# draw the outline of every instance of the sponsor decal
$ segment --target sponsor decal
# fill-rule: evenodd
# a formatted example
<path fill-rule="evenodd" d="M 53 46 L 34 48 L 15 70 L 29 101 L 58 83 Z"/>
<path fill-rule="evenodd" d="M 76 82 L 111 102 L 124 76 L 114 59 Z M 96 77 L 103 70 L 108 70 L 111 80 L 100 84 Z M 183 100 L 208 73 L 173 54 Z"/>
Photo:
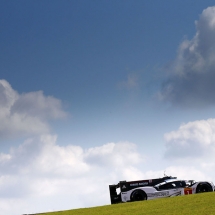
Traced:
<path fill-rule="evenodd" d="M 192 188 L 184 188 L 184 194 L 187 195 L 192 194 Z"/>
<path fill-rule="evenodd" d="M 143 186 L 148 185 L 148 182 L 141 182 L 137 183 L 131 183 L 130 186 Z"/>
<path fill-rule="evenodd" d="M 126 186 L 124 185 L 123 184 L 122 189 L 126 189 Z"/>
<path fill-rule="evenodd" d="M 143 182 L 139 183 L 139 187 L 140 186 L 148 185 L 148 182 Z"/>
<path fill-rule="evenodd" d="M 138 186 L 138 183 L 133 183 L 131 184 L 129 185 L 131 186 Z"/>
<path fill-rule="evenodd" d="M 149 197 L 158 197 L 169 196 L 169 191 L 165 191 L 163 192 L 150 193 L 146 195 Z"/>

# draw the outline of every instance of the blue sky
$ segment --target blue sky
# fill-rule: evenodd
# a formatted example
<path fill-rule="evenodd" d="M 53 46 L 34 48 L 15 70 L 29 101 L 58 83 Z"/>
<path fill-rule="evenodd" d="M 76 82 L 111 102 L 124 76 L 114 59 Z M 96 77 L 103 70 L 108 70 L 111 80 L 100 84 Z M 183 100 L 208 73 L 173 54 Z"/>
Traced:
<path fill-rule="evenodd" d="M 214 2 L 209 0 L 198 2 L 190 0 L 186 1 L 159 0 L 149 1 L 103 1 L 54 1 L 1 1 L 0 2 L 0 120 L 0 162 L 1 166 L 0 185 L 0 196 L 2 204 L 0 210 L 2 214 L 27 213 L 33 213 L 110 204 L 107 189 L 108 184 L 116 183 L 120 180 L 134 180 L 152 177 L 162 177 L 164 173 L 186 178 L 215 180 L 215 175 L 209 171 L 215 166 L 213 155 L 215 144 L 215 139 L 213 135 L 215 128 L 214 96 L 215 46 L 215 11 Z M 78 189 L 85 183 L 90 183 L 91 188 L 82 190 Z M 102 195 L 99 201 L 90 197 L 96 194 Z M 9 207 L 11 203 L 15 204 L 14 208 Z M 71 199 L 73 203 L 64 200 Z M 73 191 L 74 195 L 67 190 Z"/>

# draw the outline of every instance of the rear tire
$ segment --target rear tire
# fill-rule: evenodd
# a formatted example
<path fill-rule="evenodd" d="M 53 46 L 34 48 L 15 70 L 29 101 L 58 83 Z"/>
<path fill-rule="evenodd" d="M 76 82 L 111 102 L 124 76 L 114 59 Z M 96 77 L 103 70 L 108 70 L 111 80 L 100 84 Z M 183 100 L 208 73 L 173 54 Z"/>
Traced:
<path fill-rule="evenodd" d="M 131 201 L 138 201 L 147 200 L 147 197 L 144 191 L 140 190 L 136 190 L 132 192 L 131 197 L 130 196 Z"/>
<path fill-rule="evenodd" d="M 196 193 L 213 192 L 211 191 L 213 191 L 211 186 L 208 184 L 201 184 L 197 186 Z"/>

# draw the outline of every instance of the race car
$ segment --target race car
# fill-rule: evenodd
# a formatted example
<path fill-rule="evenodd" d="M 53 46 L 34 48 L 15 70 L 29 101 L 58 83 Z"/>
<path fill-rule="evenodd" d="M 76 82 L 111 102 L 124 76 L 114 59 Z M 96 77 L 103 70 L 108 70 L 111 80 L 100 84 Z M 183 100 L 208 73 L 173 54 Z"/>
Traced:
<path fill-rule="evenodd" d="M 215 190 L 215 186 L 214 186 L 213 182 L 207 181 L 201 181 L 197 182 L 193 180 L 180 180 L 176 177 L 166 176 L 162 178 L 151 179 L 136 181 L 131 181 L 127 182 L 125 181 L 121 181 L 116 185 L 109 185 L 111 204 L 123 202 L 137 201 L 144 200 L 149 200 L 158 198 L 169 197 L 199 193 L 206 192 L 211 192 Z"/>

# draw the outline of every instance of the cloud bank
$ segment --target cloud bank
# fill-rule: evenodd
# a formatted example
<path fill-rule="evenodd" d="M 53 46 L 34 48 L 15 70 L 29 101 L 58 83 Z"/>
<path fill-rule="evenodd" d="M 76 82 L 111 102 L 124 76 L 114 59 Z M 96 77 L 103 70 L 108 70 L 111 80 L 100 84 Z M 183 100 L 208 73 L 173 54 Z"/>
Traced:
<path fill-rule="evenodd" d="M 33 92 L 20 94 L 15 91 L 6 80 L 0 80 L 0 133 L 0 137 L 3 136 L 19 135 L 26 134 L 24 135 L 35 134 L 39 134 L 49 132 L 48 120 L 62 118 L 66 116 L 66 112 L 62 110 L 62 106 L 61 101 L 53 97 L 49 96 L 45 96 L 42 91 Z"/>
<path fill-rule="evenodd" d="M 210 159 L 210 161 L 213 156 L 215 151 L 215 119 L 210 119 L 206 120 L 203 120 L 190 122 L 186 124 L 181 125 L 178 130 L 167 133 L 164 137 L 166 141 L 167 144 L 166 157 L 177 159 L 178 158 L 191 158 L 192 160 L 196 158 L 200 159 L 204 158 L 204 160 Z"/>
<path fill-rule="evenodd" d="M 196 28 L 196 33 L 194 37 L 190 40 L 184 40 L 181 44 L 179 48 L 177 57 L 174 63 L 170 69 L 171 76 L 163 84 L 162 89 L 159 96 L 162 100 L 167 101 L 174 105 L 184 107 L 194 107 L 199 108 L 210 105 L 215 103 L 215 97 L 214 95 L 215 87 L 214 83 L 215 79 L 215 6 L 213 7 L 209 7 L 202 12 L 198 21 L 195 22 Z"/>
<path fill-rule="evenodd" d="M 42 136 L 28 139 L 17 148 L 12 148 L 8 154 L 0 154 L 1 177 L 0 178 L 0 200 L 1 210 L 0 214 L 13 214 L 15 210 L 20 213 L 34 213 L 38 212 L 62 210 L 80 207 L 83 207 L 108 203 L 109 202 L 108 185 L 111 181 L 118 181 L 124 178 L 132 180 L 141 175 L 140 171 L 134 166 L 140 163 L 142 159 L 134 144 L 126 142 L 116 143 L 108 143 L 98 147 L 83 149 L 82 147 L 73 145 L 63 146 L 56 145 L 57 137 L 53 135 L 42 135 Z M 14 208 L 10 208 L 12 202 Z M 91 198 L 94 197 L 99 196 L 99 198 Z"/>
<path fill-rule="evenodd" d="M 50 132 L 49 120 L 62 118 L 68 115 L 62 108 L 61 101 L 53 97 L 44 95 L 42 91 L 32 92 L 20 94 L 14 90 L 6 80 L 0 80 L 0 138 L 17 137 L 17 135 L 26 135 L 28 138 L 21 144 L 17 147 L 10 148 L 8 153 L 0 153 L 0 214 L 32 213 L 48 211 L 55 211 L 81 207 L 101 205 L 109 202 L 108 183 L 118 181 L 124 179 L 131 180 L 139 178 L 142 174 L 137 167 L 143 160 L 142 156 L 137 152 L 136 145 L 130 142 L 110 143 L 95 147 L 85 149 L 79 146 L 72 144 L 65 146 L 57 145 L 57 135 L 51 135 Z M 99 196 L 99 198 L 92 198 L 92 196 Z"/>
<path fill-rule="evenodd" d="M 186 178 L 188 177 L 200 180 L 209 180 L 214 181 L 215 179 L 214 169 L 215 165 L 214 157 L 215 149 L 215 119 L 210 119 L 206 120 L 200 120 L 189 122 L 180 126 L 177 130 L 164 134 L 164 138 L 166 142 L 166 148 L 164 156 L 168 163 L 170 162 L 174 164 L 172 168 L 168 167 L 168 171 L 173 173 L 179 177 Z"/>
<path fill-rule="evenodd" d="M 53 97 L 45 96 L 42 91 L 20 94 L 13 89 L 8 82 L 4 80 L 0 80 L 0 118 L 1 122 L 0 129 L 0 134 L 8 136 L 16 136 L 18 132 L 22 134 L 27 133 L 28 137 L 23 143 L 18 146 L 10 148 L 8 153 L 0 153 L 0 215 L 27 214 L 51 211 L 55 211 L 110 204 L 108 185 L 117 183 L 121 180 L 135 180 L 162 177 L 165 169 L 166 174 L 174 176 L 184 179 L 207 180 L 215 178 L 213 171 L 215 163 L 203 158 L 209 158 L 207 151 L 211 151 L 211 156 L 214 151 L 215 141 L 214 135 L 215 125 L 215 120 L 213 119 L 191 122 L 183 125 L 176 131 L 169 132 L 164 136 L 167 143 L 166 156 L 167 160 L 171 157 L 171 162 L 165 163 L 161 160 L 157 160 L 140 152 L 135 144 L 127 141 L 106 143 L 96 147 L 86 148 L 73 144 L 66 145 L 57 143 L 57 135 L 50 134 L 49 129 L 49 120 L 61 118 L 67 116 L 62 107 L 61 101 Z M 189 159 L 196 159 L 200 157 L 203 161 L 197 163 L 193 162 L 185 163 L 177 163 L 177 159 L 184 158 Z M 157 169 L 150 170 L 151 161 L 157 163 Z"/>
<path fill-rule="evenodd" d="M 127 142 L 109 143 L 100 146 L 85 149 L 79 146 L 71 145 L 63 146 L 57 145 L 57 135 L 42 135 L 34 138 L 29 138 L 18 147 L 12 148 L 8 154 L 0 153 L 0 160 L 1 173 L 0 180 L 0 214 L 6 214 L 11 215 L 15 213 L 24 214 L 64 210 L 75 208 L 88 207 L 110 204 L 108 185 L 112 183 L 116 183 L 122 180 L 133 180 L 162 177 L 164 172 L 163 170 L 152 171 L 154 170 L 142 172 L 137 165 L 146 165 L 143 156 L 138 152 L 135 144 Z M 197 179 L 208 179 L 208 177 L 200 170 L 195 167 L 179 165 L 177 166 L 171 165 L 166 168 L 166 174 L 188 179 L 194 177 Z"/>

